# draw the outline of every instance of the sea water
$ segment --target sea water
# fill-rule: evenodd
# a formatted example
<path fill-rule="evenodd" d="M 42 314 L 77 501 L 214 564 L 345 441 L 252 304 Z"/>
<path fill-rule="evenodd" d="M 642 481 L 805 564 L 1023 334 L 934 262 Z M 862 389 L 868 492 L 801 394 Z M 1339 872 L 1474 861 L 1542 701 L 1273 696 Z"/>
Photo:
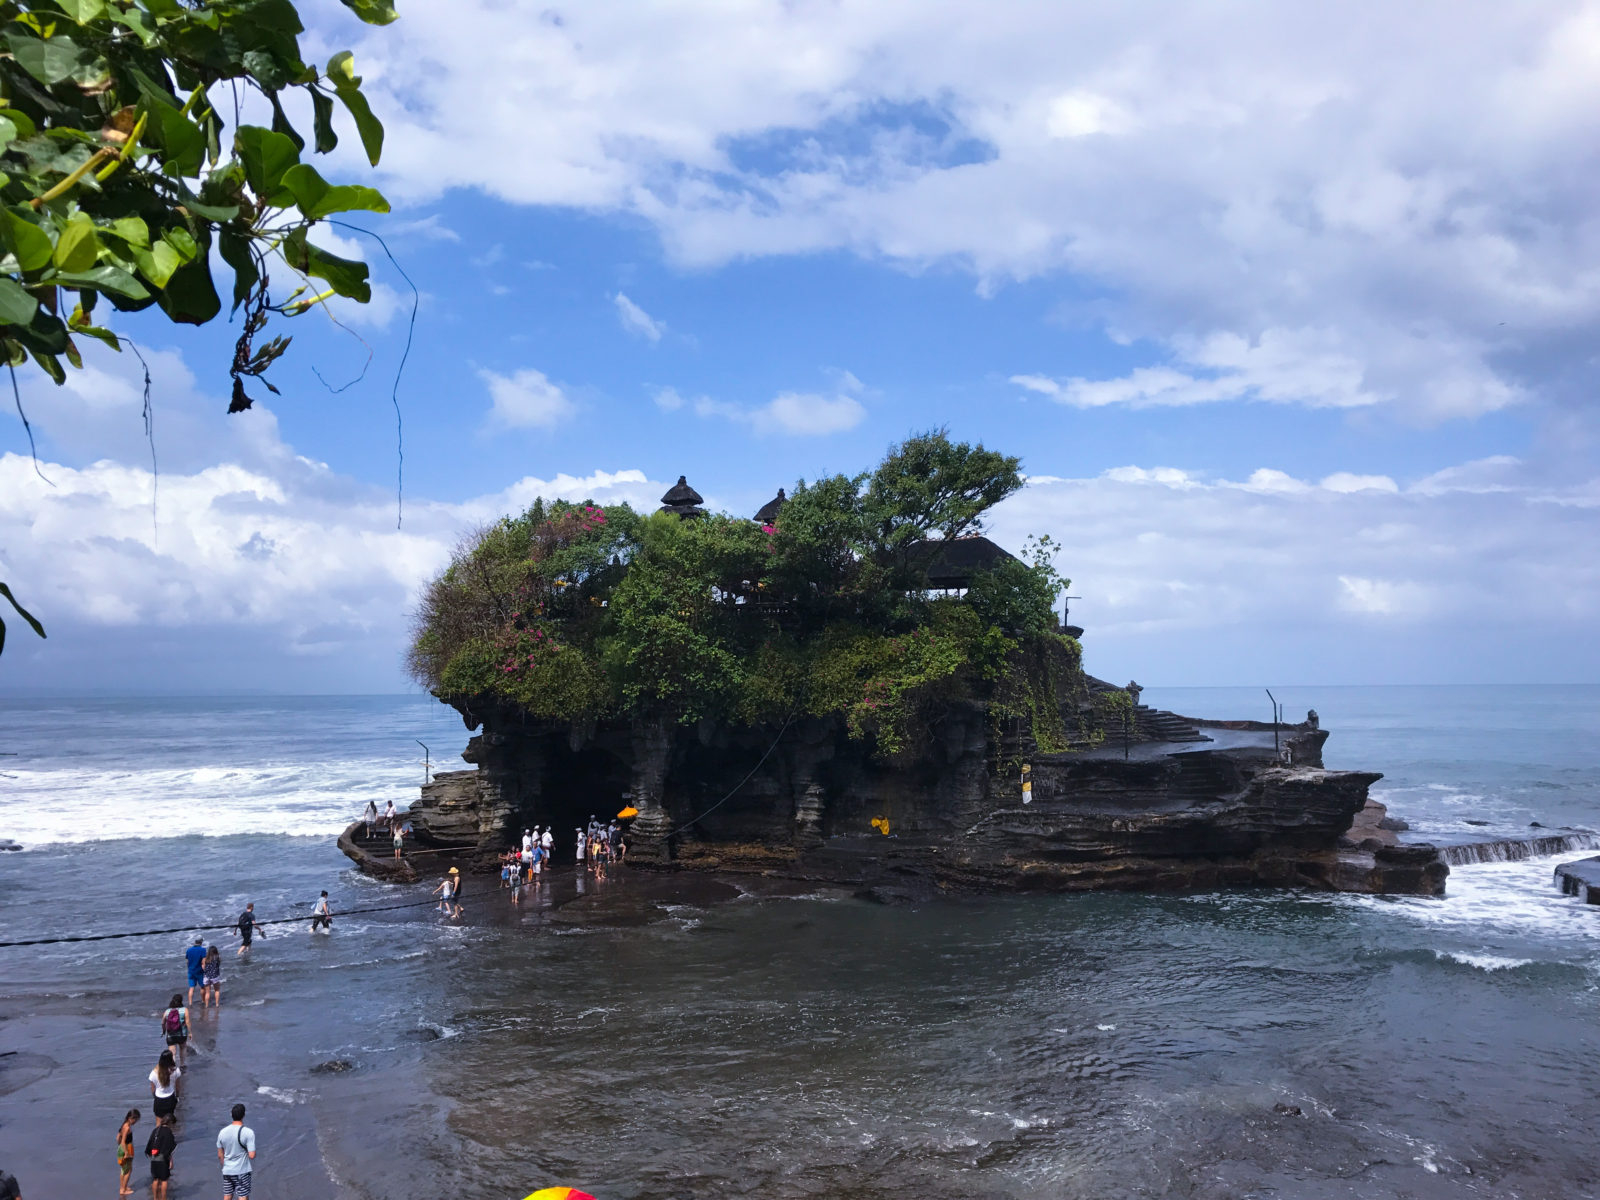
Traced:
<path fill-rule="evenodd" d="M 1158 896 L 982 897 L 887 909 L 827 888 L 796 895 L 744 880 L 731 887 L 586 877 L 580 904 L 568 869 L 520 906 L 475 877 L 459 923 L 424 905 L 432 883 L 392 888 L 351 872 L 332 838 L 367 802 L 413 799 L 427 742 L 435 768 L 452 764 L 467 735 L 452 712 L 423 697 L 0 702 L 0 832 L 28 848 L 0 856 L 0 940 L 230 922 L 249 900 L 265 918 L 303 914 L 326 887 L 340 916 L 331 937 L 273 925 L 245 959 L 221 930 L 205 931 L 226 955 L 223 1009 L 196 1019 L 172 1196 L 215 1193 L 214 1135 L 240 1100 L 259 1139 L 257 1195 L 510 1198 L 559 1182 L 608 1198 L 803 1197 L 1577 1197 L 1600 1195 L 1594 1062 L 1600 1013 L 1600 911 L 1559 895 L 1547 859 L 1456 867 L 1444 901 L 1257 891 Z M 109 1194 L 115 1129 L 126 1107 L 144 1109 L 138 1144 L 150 1126 L 147 1075 L 161 1046 L 158 1013 L 183 980 L 185 934 L 0 949 L 0 1162 L 35 1196 Z M 1314 706 L 1330 730 L 1327 765 L 1384 771 L 1374 795 L 1432 839 L 1529 836 L 1543 827 L 1600 827 L 1600 688 L 1274 688 L 1292 720 Z M 1259 716 L 1268 699 L 1254 690 L 1148 690 L 1146 701 L 1194 716 Z"/>

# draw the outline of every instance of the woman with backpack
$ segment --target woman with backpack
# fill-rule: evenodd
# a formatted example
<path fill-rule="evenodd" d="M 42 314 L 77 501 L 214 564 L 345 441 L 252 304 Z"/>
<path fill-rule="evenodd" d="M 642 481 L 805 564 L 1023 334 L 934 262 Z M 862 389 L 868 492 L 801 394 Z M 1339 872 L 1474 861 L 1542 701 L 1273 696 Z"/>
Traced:
<path fill-rule="evenodd" d="M 217 945 L 210 945 L 202 965 L 203 979 L 202 1002 L 204 1008 L 214 1005 L 220 1010 L 221 978 L 221 959 Z"/>
<path fill-rule="evenodd" d="M 153 1111 L 157 1118 L 173 1119 L 181 1092 L 181 1069 L 176 1065 L 171 1050 L 165 1050 L 161 1055 L 156 1066 L 149 1075 L 149 1079 L 153 1101 Z"/>
<path fill-rule="evenodd" d="M 140 1112 L 136 1109 L 129 1109 L 118 1131 L 116 1144 L 117 1160 L 120 1176 L 119 1195 L 132 1195 L 134 1190 L 130 1187 L 135 1152 L 134 1147 L 133 1128 L 140 1118 Z"/>
<path fill-rule="evenodd" d="M 161 1027 L 170 1053 L 172 1047 L 176 1047 L 179 1064 L 186 1065 L 186 1044 L 190 1034 L 187 1009 L 183 1004 L 183 995 L 175 993 L 161 1020 Z"/>

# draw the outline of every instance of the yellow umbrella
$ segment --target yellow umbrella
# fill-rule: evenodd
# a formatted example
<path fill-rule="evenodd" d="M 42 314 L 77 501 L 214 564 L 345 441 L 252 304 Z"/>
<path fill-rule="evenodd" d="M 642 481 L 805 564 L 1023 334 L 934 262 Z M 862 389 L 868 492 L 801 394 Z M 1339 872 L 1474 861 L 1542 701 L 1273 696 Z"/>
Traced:
<path fill-rule="evenodd" d="M 539 1190 L 529 1195 L 525 1200 L 595 1200 L 590 1194 L 566 1187 L 553 1187 Z"/>
<path fill-rule="evenodd" d="M 617 819 L 630 819 L 638 816 L 638 810 L 629 804 L 617 813 Z"/>

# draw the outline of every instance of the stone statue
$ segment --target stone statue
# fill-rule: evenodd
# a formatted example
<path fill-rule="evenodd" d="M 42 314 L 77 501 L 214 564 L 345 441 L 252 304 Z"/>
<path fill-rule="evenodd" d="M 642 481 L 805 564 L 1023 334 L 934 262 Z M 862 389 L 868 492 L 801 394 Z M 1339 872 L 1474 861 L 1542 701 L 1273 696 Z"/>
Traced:
<path fill-rule="evenodd" d="M 1140 695 L 1142 691 L 1142 686 L 1135 681 L 1130 681 L 1125 690 L 1129 694 L 1131 702 L 1134 706 L 1138 706 L 1140 702 Z"/>
<path fill-rule="evenodd" d="M 1310 709 L 1307 714 L 1306 725 L 1310 728 L 1314 730 L 1319 728 L 1319 715 L 1315 709 Z"/>

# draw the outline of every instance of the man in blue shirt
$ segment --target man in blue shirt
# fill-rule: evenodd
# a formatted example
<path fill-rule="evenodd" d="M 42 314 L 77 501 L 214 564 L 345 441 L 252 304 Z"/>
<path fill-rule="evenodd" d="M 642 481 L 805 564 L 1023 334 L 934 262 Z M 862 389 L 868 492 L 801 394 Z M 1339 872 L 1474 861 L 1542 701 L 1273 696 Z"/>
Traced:
<path fill-rule="evenodd" d="M 232 1123 L 219 1131 L 216 1144 L 224 1185 L 224 1200 L 247 1200 L 250 1194 L 256 1145 L 254 1132 L 243 1125 L 245 1106 L 237 1102 L 231 1109 Z"/>
<path fill-rule="evenodd" d="M 195 988 L 204 988 L 204 973 L 203 966 L 206 955 L 203 937 L 196 937 L 193 945 L 186 950 L 185 955 L 187 966 L 188 985 L 187 1002 L 189 1006 L 193 1006 L 193 996 Z"/>

